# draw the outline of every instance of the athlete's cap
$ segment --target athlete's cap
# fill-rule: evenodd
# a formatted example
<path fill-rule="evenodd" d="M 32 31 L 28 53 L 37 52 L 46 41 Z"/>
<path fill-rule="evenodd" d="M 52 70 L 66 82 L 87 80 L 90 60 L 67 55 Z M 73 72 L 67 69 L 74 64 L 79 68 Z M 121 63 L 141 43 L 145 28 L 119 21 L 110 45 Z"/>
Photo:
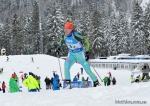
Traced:
<path fill-rule="evenodd" d="M 73 24 L 72 22 L 67 22 L 64 24 L 64 28 L 73 29 L 74 29 Z"/>

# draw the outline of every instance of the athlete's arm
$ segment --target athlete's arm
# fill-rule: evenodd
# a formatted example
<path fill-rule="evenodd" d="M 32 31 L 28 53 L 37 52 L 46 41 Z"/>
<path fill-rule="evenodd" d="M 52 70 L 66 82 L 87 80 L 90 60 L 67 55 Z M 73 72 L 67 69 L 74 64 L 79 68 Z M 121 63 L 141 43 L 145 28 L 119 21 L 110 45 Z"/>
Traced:
<path fill-rule="evenodd" d="M 90 44 L 88 40 L 89 39 L 84 39 L 84 43 L 85 45 L 86 51 L 89 51 Z"/>
<path fill-rule="evenodd" d="M 58 48 L 62 48 L 61 47 L 64 42 L 64 35 L 62 35 L 62 37 L 60 39 L 59 43 L 57 44 L 59 44 Z"/>

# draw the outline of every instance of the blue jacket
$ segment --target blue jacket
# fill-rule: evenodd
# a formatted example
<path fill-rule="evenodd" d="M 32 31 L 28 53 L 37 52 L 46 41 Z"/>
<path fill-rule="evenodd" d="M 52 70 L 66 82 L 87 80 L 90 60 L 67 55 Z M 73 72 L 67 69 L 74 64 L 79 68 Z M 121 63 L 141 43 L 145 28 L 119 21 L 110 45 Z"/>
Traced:
<path fill-rule="evenodd" d="M 76 75 L 73 80 L 73 81 L 77 81 Z"/>
<path fill-rule="evenodd" d="M 59 85 L 59 78 L 58 74 L 54 74 L 53 83 L 53 90 L 60 90 Z"/>

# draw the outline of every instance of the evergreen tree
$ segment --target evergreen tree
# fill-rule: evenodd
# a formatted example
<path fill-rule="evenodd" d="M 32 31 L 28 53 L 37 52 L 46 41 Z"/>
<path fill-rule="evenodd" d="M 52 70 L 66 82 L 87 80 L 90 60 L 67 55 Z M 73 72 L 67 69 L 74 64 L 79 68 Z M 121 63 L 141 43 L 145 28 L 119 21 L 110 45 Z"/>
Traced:
<path fill-rule="evenodd" d="M 145 8 L 144 19 L 144 25 L 145 23 L 144 28 L 144 33 L 145 41 L 144 42 L 146 47 L 145 50 L 146 48 L 145 52 L 146 50 L 149 55 L 150 53 L 150 42 L 149 44 L 150 40 L 150 2 L 147 6 L 146 10 Z"/>
<path fill-rule="evenodd" d="M 0 44 L 1 48 L 0 49 L 4 48 L 3 47 L 3 36 L 2 29 L 2 25 L 0 25 Z"/>
<path fill-rule="evenodd" d="M 103 17 L 101 22 L 103 22 L 99 25 L 102 27 L 100 27 L 103 34 L 103 38 L 101 51 L 100 52 L 100 56 L 104 56 L 105 57 L 109 55 L 109 45 L 110 47 L 109 43 L 110 39 L 110 34 L 108 26 L 108 23 L 106 19 L 104 18 Z"/>
<path fill-rule="evenodd" d="M 9 18 L 7 18 L 3 27 L 3 31 L 2 32 L 3 38 L 4 38 L 2 42 L 3 42 L 3 46 L 1 47 L 3 47 L 7 50 L 7 54 L 11 54 L 10 51 L 10 47 L 11 43 L 10 42 L 11 38 L 10 35 L 11 37 L 11 32 L 10 23 L 8 19 Z"/>
<path fill-rule="evenodd" d="M 133 50 L 132 55 L 143 54 L 144 50 L 142 49 L 145 48 L 144 42 L 145 40 L 143 29 L 144 27 L 143 12 L 141 7 L 140 7 L 138 3 L 136 3 L 134 7 L 131 21 L 132 38 L 132 47 L 131 49 Z"/>
<path fill-rule="evenodd" d="M 121 35 L 119 29 L 118 31 L 119 27 L 119 23 L 117 18 L 115 14 L 114 14 L 111 19 L 111 46 L 110 44 L 111 48 L 110 46 L 111 54 L 112 55 L 117 55 L 119 52 L 119 40 L 121 39 Z"/>
<path fill-rule="evenodd" d="M 63 30 L 64 22 L 64 18 L 59 7 L 58 6 L 54 4 L 55 9 L 51 15 L 50 13 L 47 19 L 46 26 L 44 33 L 45 31 L 45 38 L 44 42 L 46 40 L 47 43 L 45 45 L 45 50 L 47 51 L 45 51 L 47 54 L 54 55 L 55 51 L 55 50 L 58 46 L 58 42 L 60 37 L 61 37 Z M 46 39 L 47 37 L 47 41 Z"/>
<path fill-rule="evenodd" d="M 31 35 L 30 40 L 31 44 L 30 42 L 31 46 L 29 47 L 31 47 L 31 51 L 35 52 L 33 53 L 38 53 L 39 51 L 39 43 L 40 39 L 39 34 L 39 7 L 37 2 L 35 1 L 33 8 L 33 10 L 30 23 L 30 37 Z"/>
<path fill-rule="evenodd" d="M 89 11 L 85 12 L 84 13 L 84 17 L 83 24 L 84 22 L 83 30 L 84 28 L 83 35 L 86 36 L 90 36 L 90 31 L 91 19 Z"/>
<path fill-rule="evenodd" d="M 11 31 L 12 35 L 13 38 L 11 44 L 12 42 L 12 53 L 16 55 L 19 54 L 21 54 L 22 48 L 22 41 L 23 43 L 22 38 L 23 36 L 21 30 L 22 32 L 21 27 L 18 20 L 18 16 L 15 14 L 13 19 L 12 26 L 12 33 Z"/>
<path fill-rule="evenodd" d="M 100 27 L 101 21 L 101 17 L 99 12 L 95 10 L 95 12 L 93 14 L 91 28 L 91 32 L 89 38 L 91 47 L 90 50 L 92 59 L 94 57 L 98 57 L 100 54 L 101 48 L 102 50 L 103 35 L 103 34 Z"/>
<path fill-rule="evenodd" d="M 130 33 L 129 28 L 129 24 L 127 18 L 122 16 L 123 15 L 120 15 L 119 24 L 119 29 L 118 30 L 120 31 L 121 35 L 121 37 L 119 41 L 119 48 L 117 48 L 121 51 L 118 53 L 131 53 L 129 52 L 130 50 L 130 35 L 129 31 Z"/>
<path fill-rule="evenodd" d="M 24 53 L 27 54 L 32 54 L 33 52 L 31 48 L 32 47 L 31 42 L 32 44 L 31 40 L 32 38 L 30 26 L 31 24 L 30 25 L 31 19 L 32 18 L 28 15 L 25 20 L 25 23 L 23 31 L 24 29 L 24 35 L 25 39 L 24 44 Z"/>

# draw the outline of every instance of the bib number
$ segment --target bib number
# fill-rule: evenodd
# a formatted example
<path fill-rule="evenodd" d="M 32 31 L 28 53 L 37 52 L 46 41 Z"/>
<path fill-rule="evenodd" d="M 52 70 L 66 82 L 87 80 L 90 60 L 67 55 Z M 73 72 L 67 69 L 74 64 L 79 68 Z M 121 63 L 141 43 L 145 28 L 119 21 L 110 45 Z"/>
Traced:
<path fill-rule="evenodd" d="M 76 49 L 76 46 L 71 44 L 69 44 L 67 45 L 69 49 Z"/>
<path fill-rule="evenodd" d="M 68 48 L 74 50 L 80 48 L 82 48 L 82 46 L 78 43 L 74 44 L 67 44 Z"/>

